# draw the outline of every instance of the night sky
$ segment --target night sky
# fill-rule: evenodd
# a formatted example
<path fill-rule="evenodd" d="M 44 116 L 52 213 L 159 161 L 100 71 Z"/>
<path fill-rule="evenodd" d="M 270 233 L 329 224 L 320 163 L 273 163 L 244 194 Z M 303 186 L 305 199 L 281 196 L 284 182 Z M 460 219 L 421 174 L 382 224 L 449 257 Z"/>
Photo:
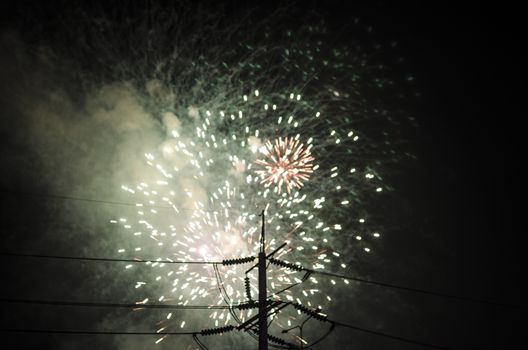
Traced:
<path fill-rule="evenodd" d="M 383 175 L 393 189 L 394 203 L 379 206 L 386 228 L 374 256 L 358 258 L 350 273 L 363 278 L 442 293 L 515 305 L 526 305 L 526 287 L 520 286 L 524 275 L 522 209 L 525 192 L 521 170 L 523 134 L 521 105 L 521 9 L 501 4 L 492 6 L 476 3 L 399 4 L 380 1 L 352 5 L 345 1 L 300 1 L 283 11 L 293 14 L 280 30 L 301 25 L 309 12 L 325 20 L 335 44 L 353 43 L 357 35 L 364 43 L 399 43 L 382 57 L 406 98 L 389 106 L 414 116 L 418 125 L 402 132 L 406 147 L 417 157 L 392 167 L 397 170 Z M 128 209 L 105 204 L 49 198 L 37 194 L 46 194 L 121 201 L 118 179 L 126 178 L 127 169 L 120 169 L 115 153 L 124 157 L 142 153 L 141 144 L 157 143 L 157 125 L 143 125 L 142 119 L 127 120 L 126 113 L 135 111 L 134 99 L 111 88 L 98 90 L 72 81 L 66 72 L 83 67 L 83 76 L 89 81 L 91 52 L 84 52 L 86 61 L 78 65 L 60 64 L 69 51 L 56 23 L 72 15 L 72 6 L 17 2 L 3 8 L 0 32 L 0 64 L 1 222 L 0 252 L 97 257 L 117 257 L 117 233 L 109 229 L 108 222 Z M 400 337 L 453 349 L 509 348 L 521 339 L 524 309 L 449 299 L 351 282 L 352 287 L 336 289 L 328 315 L 330 319 Z M 123 274 L 125 264 L 78 261 L 67 261 L 1 256 L 2 298 L 132 303 L 138 300 L 132 279 Z M 1 328 L 83 330 L 152 331 L 165 313 L 156 309 L 138 312 L 120 309 L 15 304 L 2 302 Z M 155 336 L 59 335 L 2 332 L 2 337 L 13 348 L 68 349 L 179 349 L 196 348 L 190 336 L 169 338 L 156 346 Z M 423 349 L 427 348 L 339 327 L 315 349 Z M 230 2 L 218 15 L 231 11 L 224 24 L 231 25 L 246 12 L 260 21 L 279 5 L 257 6 L 244 1 Z M 204 338 L 209 349 L 257 349 L 257 343 L 237 332 L 218 338 Z M 85 103 L 86 110 L 96 110 L 109 94 L 125 101 L 116 107 L 116 113 L 88 119 L 74 112 L 77 104 Z M 105 9 L 125 23 L 127 14 L 154 6 L 126 2 L 127 12 L 115 4 Z M 374 32 L 367 35 L 350 24 L 355 16 Z M 84 88 L 97 96 L 92 105 L 82 101 Z M 104 118 L 117 118 L 120 127 L 100 134 L 98 127 L 117 125 L 114 120 Z M 91 5 L 82 5 L 79 13 L 92 20 Z M 62 121 L 47 119 L 54 115 L 73 115 Z M 191 323 L 185 330 L 201 330 L 199 323 Z M 70 97 L 64 102 L 58 90 Z M 215 13 L 216 6 L 204 11 Z"/>

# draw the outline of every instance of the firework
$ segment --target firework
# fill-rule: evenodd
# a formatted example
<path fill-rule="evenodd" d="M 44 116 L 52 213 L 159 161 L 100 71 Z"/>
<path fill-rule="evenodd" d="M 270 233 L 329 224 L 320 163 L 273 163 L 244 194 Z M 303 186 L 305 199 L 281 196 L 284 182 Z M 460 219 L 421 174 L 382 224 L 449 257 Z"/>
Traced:
<path fill-rule="evenodd" d="M 179 85 L 172 78 L 151 80 L 145 93 L 137 93 L 140 100 L 155 111 L 168 136 L 157 149 L 145 150 L 145 178 L 139 182 L 124 184 L 122 188 L 138 206 L 135 216 L 113 219 L 129 236 L 118 250 L 121 254 L 156 254 L 160 260 L 194 261 L 230 259 L 257 255 L 259 248 L 259 222 L 257 215 L 263 208 L 266 212 L 267 246 L 270 252 L 286 241 L 287 246 L 274 256 L 309 268 L 346 271 L 351 257 L 370 253 L 380 236 L 380 225 L 376 223 L 376 208 L 384 186 L 378 170 L 387 160 L 397 158 L 386 133 L 379 141 L 369 138 L 368 131 L 373 125 L 377 132 L 390 118 L 388 110 L 366 99 L 363 89 L 382 89 L 391 82 L 377 73 L 379 65 L 367 66 L 368 53 L 355 52 L 346 47 L 327 50 L 320 39 L 327 29 L 322 25 L 299 29 L 297 41 L 289 30 L 280 40 L 286 49 L 268 49 L 277 46 L 265 41 L 233 45 L 230 49 L 213 47 L 196 61 L 192 51 L 181 51 L 176 62 L 170 59 L 170 67 L 185 67 L 179 73 Z M 227 303 L 247 303 L 251 293 L 257 294 L 257 275 L 249 273 L 249 293 L 243 289 L 246 266 L 170 265 L 153 262 L 151 272 L 134 282 L 143 303 L 152 300 L 174 302 L 184 305 L 197 301 L 211 305 Z M 324 284 L 313 276 L 304 276 L 282 267 L 271 266 L 268 272 L 268 293 L 273 298 L 285 300 L 324 310 L 332 300 L 333 285 L 347 286 L 347 280 L 331 280 Z M 215 327 L 250 318 L 254 309 L 235 314 L 225 311 L 214 311 L 208 315 Z M 284 309 L 269 330 L 289 328 L 300 317 L 296 311 Z M 159 328 L 188 326 L 189 322 L 176 324 L 169 314 Z M 149 287 L 162 292 L 162 296 L 151 293 Z M 292 284 L 297 287 L 279 292 Z"/>
<path fill-rule="evenodd" d="M 295 188 L 299 189 L 303 186 L 303 182 L 308 181 L 313 170 L 313 158 L 310 153 L 310 147 L 305 149 L 304 145 L 297 139 L 293 139 L 286 137 L 284 141 L 280 138 L 273 144 L 269 141 L 266 142 L 266 146 L 259 151 L 266 156 L 265 160 L 258 159 L 255 163 L 264 166 L 266 170 L 258 170 L 254 172 L 261 175 L 262 179 L 261 183 L 268 187 L 273 184 L 277 184 L 279 195 L 284 184 L 289 194 Z"/>
<path fill-rule="evenodd" d="M 191 264 L 197 262 L 255 257 L 260 250 L 261 214 L 264 209 L 267 253 L 277 250 L 273 258 L 310 269 L 354 274 L 356 264 L 375 252 L 386 226 L 382 220 L 389 190 L 382 178 L 401 157 L 398 131 L 403 120 L 384 99 L 400 96 L 379 54 L 386 48 L 378 45 L 354 19 L 343 36 L 335 35 L 316 14 L 293 16 L 283 9 L 264 19 L 244 13 L 230 14 L 226 7 L 221 16 L 188 1 L 162 6 L 150 1 L 146 7 L 125 2 L 116 7 L 96 3 L 64 5 L 54 18 L 37 22 L 27 42 L 39 44 L 34 51 L 56 62 L 49 76 L 63 88 L 50 91 L 49 100 L 75 116 L 66 123 L 50 117 L 53 138 L 72 128 L 72 135 L 85 135 L 74 140 L 81 153 L 96 153 L 96 158 L 78 158 L 83 170 L 96 162 L 105 171 L 86 172 L 86 181 L 101 190 L 100 198 L 107 198 L 108 187 L 120 188 L 113 204 L 136 204 L 104 208 L 104 220 L 112 223 L 100 233 L 109 236 L 95 245 L 113 248 L 122 259 L 153 259 L 145 264 L 127 264 L 119 279 L 130 281 L 130 290 L 123 291 L 122 297 L 134 297 L 139 305 L 152 302 L 185 305 L 232 305 L 257 300 L 258 271 L 247 264 Z M 341 288 L 349 288 L 347 280 L 308 274 L 271 263 L 267 270 L 268 298 L 292 302 L 326 313 Z M 256 315 L 256 309 L 238 310 L 213 309 L 190 313 L 159 310 L 147 322 L 161 332 L 201 329 L 239 324 Z M 271 318 L 270 334 L 280 335 L 282 330 L 306 322 L 299 311 L 287 306 Z M 55 113 L 55 108 L 35 108 L 36 112 Z M 48 75 L 38 76 L 37 82 L 48 80 Z M 156 343 L 172 338 L 162 334 Z M 74 175 L 76 186 L 86 188 Z"/>
<path fill-rule="evenodd" d="M 337 158 L 334 163 L 315 163 L 330 149 L 337 150 L 344 145 L 350 147 L 359 143 L 356 133 L 348 131 L 345 135 L 333 130 L 299 129 L 299 125 L 316 123 L 321 116 L 316 110 L 306 111 L 313 117 L 306 119 L 292 117 L 287 120 L 276 114 L 312 106 L 286 93 L 282 96 L 283 106 L 267 108 L 277 96 L 266 97 L 257 90 L 239 97 L 242 103 L 236 111 L 188 109 L 189 117 L 193 119 L 192 127 L 169 130 L 171 137 L 162 145 L 160 154 L 145 153 L 145 164 L 155 170 L 155 176 L 132 186 L 122 186 L 124 190 L 133 196 L 139 207 L 136 219 L 121 218 L 123 227 L 131 233 L 131 239 L 138 242 L 140 251 L 156 251 L 160 258 L 186 261 L 219 260 L 258 255 L 260 227 L 257 215 L 262 208 L 267 212 L 267 245 L 270 252 L 286 241 L 287 247 L 279 251 L 276 257 L 315 269 L 347 269 L 347 263 L 340 260 L 348 252 L 336 246 L 341 240 L 338 235 L 347 221 L 337 221 L 346 209 L 328 217 L 325 211 L 327 202 L 333 203 L 339 194 L 337 206 L 347 208 L 359 199 L 347 187 L 349 182 L 365 183 L 360 190 L 378 194 L 375 175 L 367 170 L 344 168 Z M 157 301 L 176 301 L 182 305 L 198 301 L 212 305 L 223 303 L 248 303 L 248 296 L 244 289 L 244 272 L 247 266 L 197 267 L 184 265 L 172 270 L 167 265 L 153 263 L 152 267 L 159 271 L 153 274 L 154 281 L 136 281 L 136 287 L 144 288 L 149 284 L 165 283 L 171 287 Z M 268 272 L 268 293 L 275 298 L 324 309 L 332 299 L 330 292 L 314 275 L 303 281 L 303 275 L 284 268 L 271 266 Z M 379 230 L 374 231 L 361 210 L 357 210 L 355 240 L 364 253 L 370 252 L 369 241 L 379 238 Z M 242 322 L 251 316 L 254 310 L 247 310 L 235 316 L 227 311 L 215 311 L 210 314 L 214 326 L 228 325 L 238 319 Z M 273 327 L 291 327 L 299 315 L 293 310 L 284 310 Z M 258 118 L 250 119 L 256 108 L 269 119 L 274 118 L 276 123 L 258 124 Z M 257 295 L 257 275 L 250 272 L 250 293 Z M 321 194 L 316 187 L 329 185 L 333 187 L 329 194 Z M 273 138 L 277 132 L 287 135 L 297 131 L 294 137 Z M 276 295 L 282 289 L 298 283 L 298 287 Z M 332 284 L 346 285 L 348 281 L 331 280 Z M 177 120 L 175 115 L 167 115 L 166 120 Z M 150 206 L 166 207 L 165 211 Z M 300 142 L 306 138 L 308 146 Z M 258 165 L 265 169 L 252 169 Z M 172 211 L 168 218 L 166 210 Z M 281 191 L 283 185 L 288 191 Z"/>

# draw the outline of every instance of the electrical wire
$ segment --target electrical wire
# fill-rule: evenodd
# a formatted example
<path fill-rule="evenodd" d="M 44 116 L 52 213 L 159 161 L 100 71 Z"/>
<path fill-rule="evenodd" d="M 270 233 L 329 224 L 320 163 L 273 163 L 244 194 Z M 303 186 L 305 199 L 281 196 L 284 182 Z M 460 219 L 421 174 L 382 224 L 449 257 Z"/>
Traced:
<path fill-rule="evenodd" d="M 493 301 L 477 298 L 442 293 L 421 289 L 376 281 L 360 278 L 354 276 L 344 275 L 323 271 L 307 269 L 302 269 L 312 273 L 326 276 L 340 278 L 362 283 L 375 285 L 379 286 L 418 293 L 434 296 L 476 303 L 486 304 L 504 307 L 523 309 L 527 309 L 528 306 L 524 305 L 512 304 Z"/>
<path fill-rule="evenodd" d="M 2 328 L 0 332 L 25 333 L 65 334 L 75 334 L 98 335 L 191 335 L 195 336 L 201 333 L 199 332 L 128 332 L 106 331 L 66 330 L 60 330 L 24 329 L 20 329 Z M 327 320 L 335 325 L 348 328 L 367 333 L 404 342 L 431 348 L 449 350 L 448 348 L 440 346 L 434 344 L 426 343 L 398 336 L 388 334 L 363 328 L 331 320 Z M 70 305 L 84 304 L 81 306 L 97 306 L 101 305 L 114 307 L 116 304 L 87 303 L 74 303 L 66 302 Z M 317 344 L 329 335 L 333 329 L 332 326 L 327 333 L 320 339 L 307 347 L 307 348 Z M 138 306 L 135 304 L 127 304 L 127 307 L 134 306 Z M 152 306 L 168 306 L 166 305 L 149 305 Z M 198 344 L 206 346 L 198 340 Z M 117 304 L 120 307 L 126 304 Z M 7 299 L 0 299 L 1 302 Z"/>
<path fill-rule="evenodd" d="M 483 299 L 437 292 L 416 288 L 381 282 L 351 276 L 328 272 L 309 269 L 304 268 L 303 270 L 311 273 L 333 277 L 346 279 L 358 282 L 407 291 L 429 295 L 445 298 L 504 307 L 523 309 L 528 309 L 527 305 L 512 304 L 493 301 Z M 187 264 L 213 264 L 221 262 L 207 262 L 177 261 L 166 260 L 160 261 L 136 259 L 120 259 L 98 258 L 72 257 L 30 254 L 4 253 L 0 253 L 1 256 L 11 256 L 74 260 L 106 261 L 129 262 L 135 263 L 140 262 L 178 263 Z M 100 200 L 89 198 L 50 194 L 26 192 L 1 190 L 0 193 L 6 193 L 31 196 L 68 200 L 73 200 L 90 202 L 116 205 L 137 206 L 136 203 L 114 201 Z M 161 206 L 143 205 L 143 207 L 147 207 L 169 209 L 174 209 L 168 206 Z M 196 210 L 188 208 L 178 208 L 184 210 Z"/>
<path fill-rule="evenodd" d="M 136 332 L 129 332 L 107 331 L 99 331 L 77 330 L 62 330 L 40 329 L 22 329 L 4 328 L 0 328 L 0 332 L 23 333 L 32 333 L 55 334 L 72 334 L 99 335 L 158 335 L 189 335 L 200 334 L 200 332 Z"/>
<path fill-rule="evenodd" d="M 336 326 L 340 326 L 358 331 L 375 335 L 399 341 L 430 348 L 438 349 L 449 350 L 449 348 L 429 343 L 427 343 L 407 338 L 388 334 L 382 332 L 370 330 L 352 325 L 339 322 L 330 320 L 327 321 L 334 323 Z"/>
<path fill-rule="evenodd" d="M 4 194 L 8 194 L 46 198 L 65 200 L 79 201 L 102 204 L 116 205 L 134 207 L 150 208 L 163 209 L 167 209 L 174 210 L 175 208 L 171 206 L 155 205 L 127 202 L 106 200 L 102 200 L 91 198 L 71 196 L 62 195 L 46 193 L 25 192 L 21 191 L 14 191 L 2 189 L 0 193 Z M 193 208 L 177 207 L 177 210 L 190 211 L 199 210 Z M 215 210 L 207 209 L 199 209 L 208 212 L 215 212 Z M 141 204 L 140 206 L 137 204 Z"/>
<path fill-rule="evenodd" d="M 199 347 L 202 350 L 208 350 L 207 346 L 199 340 L 197 334 L 193 334 L 193 339 Z"/>
<path fill-rule="evenodd" d="M 329 336 L 335 329 L 336 324 L 331 322 L 331 325 L 325 334 L 321 336 L 318 340 L 315 341 L 311 344 L 303 347 L 306 349 L 311 348 L 321 342 Z"/>
<path fill-rule="evenodd" d="M 114 262 L 119 262 L 142 263 L 153 263 L 176 264 L 220 264 L 223 262 L 207 261 L 189 261 L 167 260 L 145 259 L 128 259 L 106 258 L 86 257 L 64 256 L 54 255 L 34 254 L 30 254 L 7 252 L 0 252 L 0 256 L 22 257 L 33 258 L 55 259 L 64 260 L 76 260 L 91 261 Z"/>
<path fill-rule="evenodd" d="M 222 310 L 229 309 L 231 308 L 228 306 L 187 305 L 161 304 L 122 303 L 112 303 L 92 302 L 70 301 L 42 300 L 26 299 L 0 298 L 0 303 L 19 304 L 47 305 L 56 306 L 71 306 L 94 307 L 117 308 L 151 309 L 157 309 L 194 310 L 198 310 L 202 309 L 207 310 Z M 232 307 L 236 309 L 236 306 Z"/>
<path fill-rule="evenodd" d="M 311 274 L 310 270 L 309 272 L 308 270 L 307 272 L 300 282 L 295 283 L 276 292 L 272 294 L 267 297 L 268 299 L 276 296 L 298 285 L 307 280 L 307 279 Z"/>
<path fill-rule="evenodd" d="M 288 264 L 283 262 L 277 261 L 284 268 L 292 269 L 296 271 L 304 271 L 307 273 L 303 279 L 304 282 L 310 274 L 315 274 L 355 281 L 356 282 L 375 285 L 383 287 L 413 292 L 439 297 L 452 299 L 469 302 L 512 308 L 523 309 L 527 309 L 528 305 L 523 305 L 498 302 L 484 299 L 450 294 L 437 292 L 416 288 L 399 285 L 376 281 L 366 279 L 353 276 L 305 268 L 299 265 Z"/>
<path fill-rule="evenodd" d="M 224 287 L 222 278 L 218 269 L 218 264 L 214 264 L 213 266 L 216 280 L 221 295 L 227 305 L 231 305 L 231 299 L 228 294 Z M 231 308 L 229 308 L 229 312 L 233 318 L 237 323 L 239 326 L 242 322 L 242 321 L 238 316 L 235 311 Z"/>
<path fill-rule="evenodd" d="M 395 289 L 413 292 L 428 295 L 457 300 L 491 305 L 505 307 L 520 309 L 528 309 L 527 305 L 512 304 L 493 301 L 478 298 L 441 293 L 432 291 L 382 282 L 370 280 L 353 276 L 340 274 L 324 271 L 303 268 L 302 270 L 311 274 L 315 274 L 332 277 L 345 279 L 357 282 Z M 212 261 L 181 261 L 165 260 L 143 259 L 128 259 L 106 258 L 84 257 L 50 255 L 36 254 L 30 254 L 7 252 L 0 252 L 0 256 L 23 257 L 34 258 L 91 261 L 114 262 L 145 263 L 185 264 L 209 264 L 213 265 L 223 263 Z"/>
<path fill-rule="evenodd" d="M 289 286 L 282 289 L 281 290 L 267 296 L 267 300 L 268 299 L 272 298 L 296 286 L 301 284 L 300 281 L 299 283 L 295 283 Z"/>
<path fill-rule="evenodd" d="M 528 306 L 498 302 L 477 298 L 442 293 L 416 288 L 382 282 L 346 275 L 323 271 L 313 270 L 304 268 L 303 270 L 310 273 L 326 276 L 345 279 L 357 282 L 440 297 L 458 300 L 513 308 L 526 309 Z M 132 304 L 98 303 L 56 301 L 15 299 L 0 299 L 0 302 L 74 306 L 139 308 L 192 309 L 228 309 L 236 321 L 241 324 L 232 306 L 219 306 L 215 307 L 205 306 L 192 306 L 153 304 Z M 216 265 L 222 262 L 155 260 L 98 258 L 31 254 L 10 253 L 0 252 L 0 256 L 22 257 L 56 259 L 94 261 L 144 263 L 191 264 L 213 264 L 220 291 L 226 304 L 230 305 L 230 299 L 223 287 L 220 274 Z M 120 335 L 193 335 L 194 339 L 199 332 L 169 332 L 165 333 L 149 332 L 118 332 L 84 331 L 25 329 L 7 329 L 0 329 L 1 332 L 35 333 L 60 334 Z M 366 333 L 408 343 L 436 349 L 448 349 L 448 348 L 407 338 L 367 329 L 335 321 L 327 320 L 334 325 L 347 328 Z M 137 203 L 131 203 L 115 201 L 98 200 L 94 199 L 59 195 L 8 191 L 15 194 L 51 198 L 65 200 L 72 200 L 115 205 L 132 206 L 137 207 Z M 169 206 L 142 205 L 145 207 L 165 209 L 174 209 Z M 324 339 L 332 332 L 334 327 L 331 327 L 328 333 L 308 347 L 315 345 Z M 177 208 L 181 210 L 196 210 L 188 208 Z M 206 348 L 204 344 L 198 341 L 199 346 Z"/>
<path fill-rule="evenodd" d="M 20 191 L 11 191 L 1 190 L 0 193 L 7 193 L 17 195 L 37 197 L 44 198 L 48 198 L 66 200 L 81 201 L 94 203 L 116 205 L 137 207 L 137 203 L 125 202 L 118 201 L 102 200 L 90 198 L 79 197 L 62 195 L 45 193 L 24 192 Z M 172 207 L 168 206 L 146 205 L 142 205 L 142 207 L 164 209 L 173 209 Z"/>
<path fill-rule="evenodd" d="M 0 298 L 0 302 L 9 303 L 35 304 L 61 306 L 105 307 L 160 309 L 226 309 L 234 313 L 235 306 L 226 306 L 182 305 L 152 304 L 131 304 L 109 303 L 76 302 L 66 301 L 35 300 Z M 195 335 L 200 332 L 183 332 L 185 333 L 175 332 L 158 333 L 148 332 L 110 332 L 88 331 L 49 330 L 21 329 L 0 329 L 3 332 L 13 332 L 69 334 L 104 334 L 127 335 L 174 335 L 180 334 Z M 327 320 L 333 325 L 320 339 L 305 347 L 308 348 L 319 343 L 331 333 L 334 329 L 334 325 L 345 327 L 359 331 L 392 339 L 423 346 L 439 349 L 447 349 L 447 348 L 436 345 L 405 338 L 363 328 L 331 320 Z M 199 345 L 207 349 L 199 340 L 195 339 Z M 240 321 L 236 315 L 232 315 L 238 323 Z M 256 338 L 251 332 L 247 332 L 255 339 Z M 279 348 L 285 348 L 278 346 L 273 346 Z M 229 300 L 225 301 L 229 304 Z"/>

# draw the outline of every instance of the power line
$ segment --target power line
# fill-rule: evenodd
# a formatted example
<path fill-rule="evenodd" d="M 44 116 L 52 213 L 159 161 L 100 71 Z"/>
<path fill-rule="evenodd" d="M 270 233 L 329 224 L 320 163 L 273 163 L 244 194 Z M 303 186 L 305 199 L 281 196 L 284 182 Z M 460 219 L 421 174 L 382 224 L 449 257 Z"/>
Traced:
<path fill-rule="evenodd" d="M 90 198 L 79 197 L 62 195 L 45 193 L 26 192 L 18 191 L 10 191 L 2 190 L 1 193 L 8 193 L 18 195 L 37 197 L 51 198 L 65 200 L 69 200 L 89 202 L 95 203 L 106 204 L 127 206 L 131 206 L 136 207 L 137 203 L 126 202 L 116 201 L 102 200 Z M 172 207 L 168 206 L 144 205 L 142 207 L 154 208 L 165 209 L 173 209 Z"/>
<path fill-rule="evenodd" d="M 221 260 L 218 262 L 212 261 L 189 261 L 167 260 L 143 259 L 126 259 L 106 258 L 86 257 L 64 256 L 53 255 L 33 254 L 29 254 L 6 252 L 0 252 L 0 256 L 24 257 L 33 258 L 55 259 L 66 260 L 75 260 L 92 261 L 115 262 L 145 263 L 154 263 L 177 264 L 222 264 Z"/>
<path fill-rule="evenodd" d="M 339 274 L 320 270 L 315 270 L 299 267 L 299 269 L 313 274 L 317 274 L 326 276 L 351 280 L 356 282 L 375 285 L 383 287 L 407 291 L 428 295 L 457 300 L 491 305 L 505 307 L 521 309 L 527 309 L 528 306 L 524 305 L 512 304 L 493 301 L 478 298 L 448 294 L 411 287 L 393 284 L 371 280 L 348 275 Z M 145 263 L 185 264 L 222 264 L 222 261 L 181 261 L 165 260 L 143 259 L 124 259 L 106 258 L 84 257 L 65 256 L 34 254 L 29 254 L 6 252 L 0 252 L 0 256 L 26 257 L 33 258 L 58 259 L 65 260 L 78 260 L 91 261 L 114 262 Z"/>
<path fill-rule="evenodd" d="M 493 305 L 497 306 L 513 308 L 524 309 L 528 308 L 528 306 L 524 305 L 512 304 L 493 301 L 477 298 L 442 293 L 421 289 L 376 281 L 360 278 L 354 276 L 344 275 L 323 271 L 314 270 L 308 269 L 303 268 L 303 270 L 316 274 L 339 278 L 350 280 L 362 283 L 370 284 L 384 287 L 408 291 L 429 295 L 446 298 L 454 299 L 464 301 Z"/>
<path fill-rule="evenodd" d="M 449 350 L 449 348 L 408 338 L 393 335 L 356 326 L 332 320 L 326 318 L 326 316 L 318 313 L 319 309 L 311 310 L 299 304 L 285 303 L 283 301 L 283 305 L 292 305 L 298 310 L 322 322 L 328 322 L 332 325 L 325 335 L 317 341 L 306 347 L 309 348 L 313 345 L 317 344 L 325 338 L 333 331 L 335 326 L 340 326 L 375 335 L 412 344 L 431 348 Z M 302 326 L 298 326 L 292 328 L 287 331 L 298 327 L 302 329 Z M 308 317 L 305 322 L 309 319 Z"/>
<path fill-rule="evenodd" d="M 330 320 L 327 320 L 333 323 L 338 326 L 349 328 L 354 330 L 379 336 L 412 344 L 430 348 L 438 349 L 449 350 L 449 348 L 429 343 L 422 342 L 407 338 L 388 334 L 382 332 L 370 330 L 352 325 L 339 322 Z"/>
<path fill-rule="evenodd" d="M 0 302 L 15 303 L 56 305 L 71 306 L 106 307 L 138 308 L 181 309 L 212 309 L 213 307 L 198 305 L 192 306 L 157 304 L 130 304 L 108 303 L 75 302 L 67 301 L 32 300 L 24 299 L 12 299 L 2 298 Z M 205 334 L 204 331 L 199 332 L 169 332 L 165 333 L 149 332 L 111 332 L 89 331 L 53 330 L 19 329 L 0 329 L 4 332 L 10 332 L 72 334 L 86 334 L 95 335 L 99 334 L 124 335 L 165 335 L 180 334 L 190 335 Z M 327 320 L 336 325 L 391 339 L 422 346 L 439 349 L 445 349 L 447 348 L 398 336 L 388 334 L 334 321 Z M 44 258 L 53 258 L 81 260 L 125 261 L 140 262 L 139 260 L 119 259 L 86 258 L 42 255 L 31 255 L 25 254 L 7 253 L 8 256 L 16 256 Z M 304 270 L 310 273 L 319 273 L 325 275 L 356 280 L 363 282 L 367 281 L 372 283 L 374 281 L 362 280 L 343 275 L 340 275 L 328 272 L 303 269 L 297 267 L 300 271 Z M 231 313 L 236 306 L 215 307 L 218 309 L 229 309 Z M 218 265 L 214 262 L 215 272 Z M 275 261 L 280 265 L 281 261 Z M 147 262 L 151 260 L 145 260 L 143 262 Z M 383 285 L 388 286 L 392 287 L 392 285 Z"/>
<path fill-rule="evenodd" d="M 33 304 L 42 305 L 65 306 L 99 307 L 114 308 L 133 308 L 156 309 L 166 309 L 189 310 L 198 310 L 205 309 L 223 310 L 237 308 L 239 305 L 223 306 L 218 305 L 214 306 L 202 305 L 185 305 L 163 304 L 152 304 L 130 303 L 114 303 L 92 302 L 70 301 L 41 300 L 29 299 L 0 298 L 0 303 L 21 304 Z"/>
<path fill-rule="evenodd" d="M 200 334 L 200 332 L 136 332 L 100 331 L 77 330 L 73 331 L 69 330 L 61 330 L 39 329 L 23 329 L 1 328 L 0 332 L 27 333 L 59 334 L 75 334 L 79 335 L 83 334 L 88 335 L 155 335 L 159 336 L 166 335 L 193 335 Z"/>
<path fill-rule="evenodd" d="M 184 305 L 148 304 L 132 304 L 110 303 L 77 302 L 63 301 L 36 300 L 0 298 L 0 302 L 12 303 L 35 304 L 71 306 L 99 307 L 138 308 L 163 309 L 229 309 L 236 308 L 236 305 L 232 307 L 226 306 Z M 23 329 L 0 329 L 3 332 L 31 333 L 70 334 L 105 335 L 194 335 L 201 334 L 201 332 L 165 332 L 161 333 L 153 332 L 113 332 L 91 331 L 49 330 Z M 447 349 L 447 348 L 402 337 L 392 335 L 359 327 L 335 321 L 327 320 L 336 325 L 375 335 L 384 337 L 409 343 L 439 349 Z"/>
<path fill-rule="evenodd" d="M 220 334 L 229 332 L 234 330 L 236 328 L 231 325 L 230 326 L 208 329 L 204 329 L 200 331 L 190 332 L 132 332 L 110 331 L 100 331 L 78 330 L 60 330 L 38 329 L 24 329 L 4 328 L 0 329 L 0 332 L 34 333 L 63 334 L 77 334 L 100 335 L 172 335 L 190 335 L 194 336 L 199 335 L 206 336 Z"/>
<path fill-rule="evenodd" d="M 168 209 L 175 210 L 175 208 L 171 206 L 155 205 L 139 203 L 125 202 L 119 201 L 103 200 L 91 198 L 71 196 L 61 195 L 56 194 L 44 193 L 24 192 L 20 191 L 0 190 L 0 193 L 7 193 L 16 195 L 29 196 L 43 198 L 50 198 L 64 200 L 68 200 L 88 202 L 94 203 L 125 206 L 141 208 L 145 208 Z M 215 212 L 215 210 L 194 208 L 177 207 L 177 210 L 189 211 L 202 210 L 208 212 Z"/>

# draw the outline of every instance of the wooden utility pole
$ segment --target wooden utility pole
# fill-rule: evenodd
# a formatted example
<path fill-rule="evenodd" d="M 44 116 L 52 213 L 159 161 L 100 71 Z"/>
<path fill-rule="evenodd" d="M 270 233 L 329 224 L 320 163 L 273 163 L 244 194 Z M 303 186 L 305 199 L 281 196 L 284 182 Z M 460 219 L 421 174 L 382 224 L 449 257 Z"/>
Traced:
<path fill-rule="evenodd" d="M 265 241 L 265 215 L 263 210 L 261 214 L 262 218 L 262 226 L 260 247 L 260 251 L 258 257 L 258 264 L 259 308 L 259 350 L 268 350 L 267 306 L 267 289 L 266 266 Z"/>

